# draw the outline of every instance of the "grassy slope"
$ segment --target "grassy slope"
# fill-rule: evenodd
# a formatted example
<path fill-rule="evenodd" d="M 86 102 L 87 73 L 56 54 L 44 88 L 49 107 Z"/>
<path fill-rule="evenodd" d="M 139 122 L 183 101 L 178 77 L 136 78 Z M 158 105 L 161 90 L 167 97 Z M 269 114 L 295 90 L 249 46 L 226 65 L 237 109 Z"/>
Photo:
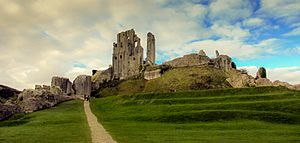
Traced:
<path fill-rule="evenodd" d="M 172 89 L 176 89 L 178 91 L 184 91 L 194 89 L 210 89 L 219 88 L 230 87 L 228 83 L 227 85 L 226 79 L 226 75 L 222 70 L 214 68 L 206 67 L 186 67 L 184 68 L 176 68 L 166 72 L 162 77 L 148 81 L 145 87 L 144 91 L 147 92 L 169 92 L 171 88 Z"/>
<path fill-rule="evenodd" d="M 87 143 L 91 142 L 89 129 L 83 108 L 83 102 L 76 100 L 63 103 L 54 108 L 49 109 L 28 114 L 19 114 L 12 117 L 8 120 L 0 122 L 0 142 L 11 143 L 41 143 L 39 142 L 48 143 L 55 143 L 59 142 L 70 143 Z"/>
<path fill-rule="evenodd" d="M 130 94 L 139 93 L 143 92 L 146 82 L 146 80 L 125 80 L 127 81 L 122 81 L 120 84 L 115 87 L 107 88 L 103 89 L 100 94 L 102 96 L 109 96 L 125 94 Z"/>
<path fill-rule="evenodd" d="M 93 100 L 91 105 L 92 110 L 101 122 L 117 141 L 122 143 L 159 142 L 256 142 L 300 142 L 300 92 L 290 91 L 282 88 L 266 87 L 259 88 L 233 89 L 196 91 L 186 92 L 151 94 L 140 94 L 124 96 L 107 97 Z"/>

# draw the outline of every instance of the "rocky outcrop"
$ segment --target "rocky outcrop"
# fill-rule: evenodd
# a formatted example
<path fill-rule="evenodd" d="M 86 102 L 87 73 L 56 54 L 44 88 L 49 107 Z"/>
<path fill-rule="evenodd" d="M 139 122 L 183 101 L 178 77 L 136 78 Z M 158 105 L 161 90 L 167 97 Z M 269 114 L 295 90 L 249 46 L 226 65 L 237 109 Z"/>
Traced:
<path fill-rule="evenodd" d="M 256 75 L 256 79 L 267 78 L 267 76 L 266 69 L 264 67 L 260 67 L 257 72 Z"/>
<path fill-rule="evenodd" d="M 85 75 L 80 75 L 76 77 L 73 83 L 73 89 L 75 90 L 75 94 L 79 96 L 83 97 L 84 95 L 89 96 L 91 95 L 92 84 L 91 80 L 91 76 Z"/>
<path fill-rule="evenodd" d="M 54 76 L 53 78 L 52 76 L 51 86 L 56 86 L 60 87 L 63 92 L 64 93 L 68 95 L 71 95 L 73 92 L 72 88 L 72 84 L 69 80 L 68 78 Z"/>

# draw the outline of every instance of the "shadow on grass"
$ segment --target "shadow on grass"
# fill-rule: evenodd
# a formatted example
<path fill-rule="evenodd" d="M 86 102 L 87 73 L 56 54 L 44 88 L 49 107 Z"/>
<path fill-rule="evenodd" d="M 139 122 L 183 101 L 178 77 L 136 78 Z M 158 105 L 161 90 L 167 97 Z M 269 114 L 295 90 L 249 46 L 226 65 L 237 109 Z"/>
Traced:
<path fill-rule="evenodd" d="M 0 122 L 0 127 L 6 127 L 17 126 L 25 124 L 29 122 L 32 117 L 30 116 L 25 116 L 28 114 L 24 113 L 19 113 L 15 114 L 11 116 L 7 119 L 3 121 Z"/>

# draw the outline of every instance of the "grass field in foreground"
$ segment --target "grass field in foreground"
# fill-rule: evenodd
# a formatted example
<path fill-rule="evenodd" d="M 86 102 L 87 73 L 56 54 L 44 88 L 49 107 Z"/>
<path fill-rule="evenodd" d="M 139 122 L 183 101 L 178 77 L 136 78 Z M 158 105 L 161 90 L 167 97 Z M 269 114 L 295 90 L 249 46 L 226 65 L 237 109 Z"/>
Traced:
<path fill-rule="evenodd" d="M 12 117 L 8 120 L 0 122 L 0 142 L 7 143 L 90 143 L 91 141 L 90 132 L 84 111 L 82 101 L 75 100 L 71 101 L 65 102 L 53 108 L 27 114 L 18 114 Z"/>
<path fill-rule="evenodd" d="M 183 92 L 171 93 L 126 95 L 102 98 L 92 100 L 91 108 L 93 112 L 104 126 L 119 143 L 141 143 L 174 142 L 190 143 L 207 142 L 226 142 L 230 143 L 251 142 L 261 143 L 272 142 L 300 142 L 300 93 L 295 91 L 291 91 L 284 88 L 264 87 L 258 88 L 230 89 Z"/>

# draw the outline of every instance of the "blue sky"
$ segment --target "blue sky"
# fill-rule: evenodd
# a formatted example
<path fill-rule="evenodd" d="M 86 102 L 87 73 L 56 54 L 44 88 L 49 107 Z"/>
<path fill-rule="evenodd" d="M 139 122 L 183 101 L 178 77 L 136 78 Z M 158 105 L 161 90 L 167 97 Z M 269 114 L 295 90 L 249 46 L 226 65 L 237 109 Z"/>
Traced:
<path fill-rule="evenodd" d="M 72 81 L 78 74 L 91 74 L 91 69 L 106 69 L 111 63 L 112 44 L 116 39 L 116 33 L 133 28 L 142 41 L 142 46 L 146 49 L 146 33 L 150 31 L 156 36 L 157 58 L 157 64 L 186 54 L 198 52 L 202 48 L 210 57 L 214 57 L 215 50 L 232 57 L 239 67 L 247 69 L 252 76 L 260 66 L 266 66 L 270 80 L 281 80 L 296 84 L 300 82 L 300 0 L 142 0 L 60 0 L 42 1 L 30 0 L 26 1 L 16 0 L 0 0 L 0 79 L 0 83 L 21 89 L 26 88 L 32 88 L 34 84 L 49 84 L 52 75 L 69 77 Z"/>

